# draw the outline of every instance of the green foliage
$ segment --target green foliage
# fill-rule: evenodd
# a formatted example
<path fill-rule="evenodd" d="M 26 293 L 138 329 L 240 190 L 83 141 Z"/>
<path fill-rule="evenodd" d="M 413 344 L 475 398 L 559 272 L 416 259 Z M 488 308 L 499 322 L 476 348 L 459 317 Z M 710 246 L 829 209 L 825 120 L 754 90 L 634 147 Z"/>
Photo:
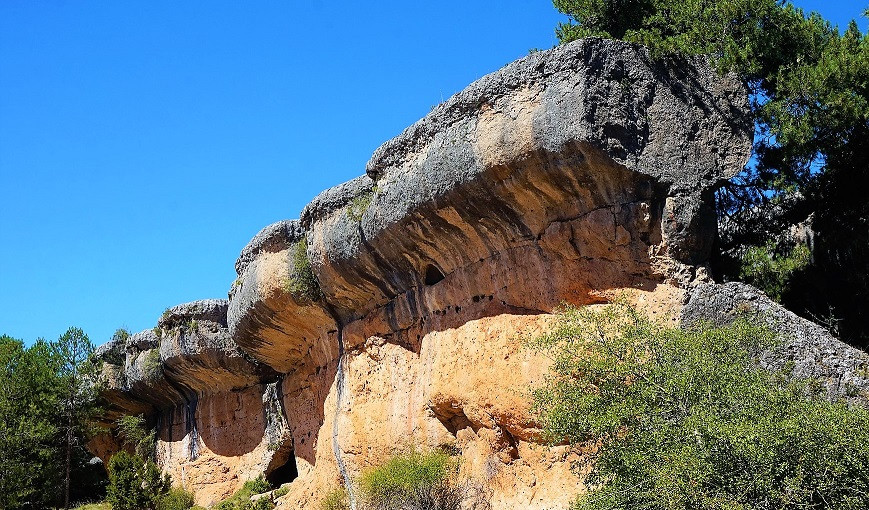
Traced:
<path fill-rule="evenodd" d="M 765 246 L 750 246 L 741 259 L 740 278 L 745 281 L 764 291 L 767 295 L 778 302 L 781 302 L 783 293 L 789 288 L 790 281 L 796 272 L 802 270 L 809 264 L 811 255 L 809 249 L 803 244 L 798 244 L 785 254 L 779 254 L 775 242 L 768 242 Z"/>
<path fill-rule="evenodd" d="M 307 238 L 303 238 L 291 247 L 291 254 L 292 270 L 287 282 L 287 289 L 296 299 L 304 301 L 316 301 L 320 299 L 322 295 L 317 278 L 313 271 L 310 260 L 307 253 Z"/>
<path fill-rule="evenodd" d="M 145 354 L 145 357 L 143 361 L 142 367 L 145 377 L 149 379 L 153 379 L 159 377 L 162 373 L 163 368 L 160 356 L 159 348 L 149 349 Z"/>
<path fill-rule="evenodd" d="M 552 331 L 536 339 L 532 345 L 550 354 L 554 362 L 547 382 L 533 393 L 535 406 L 549 439 L 583 447 L 590 472 L 586 481 L 593 490 L 575 502 L 572 508 L 587 510 L 622 508 L 677 509 L 823 508 L 838 509 L 866 508 L 869 502 L 869 410 L 823 399 L 813 392 L 811 383 L 761 369 L 754 362 L 760 350 L 775 345 L 771 333 L 743 318 L 722 329 L 705 325 L 683 330 L 656 325 L 625 304 L 615 304 L 600 311 L 562 307 Z"/>
<path fill-rule="evenodd" d="M 47 342 L 40 339 L 26 349 L 22 341 L 0 335 L 0 508 L 11 510 L 21 508 L 46 508 L 63 505 L 67 486 L 67 465 L 69 469 L 70 494 L 73 501 L 100 496 L 104 488 L 104 475 L 101 467 L 88 464 L 92 456 L 83 448 L 91 429 L 90 418 L 96 410 L 95 402 L 96 392 L 92 382 L 96 367 L 90 360 L 93 347 L 81 329 L 71 328 L 55 342 Z"/>
<path fill-rule="evenodd" d="M 107 491 L 107 499 L 113 510 L 161 510 L 159 504 L 170 493 L 171 481 L 168 475 L 161 475 L 159 470 L 153 462 L 144 460 L 138 456 L 130 454 L 123 450 L 112 456 L 108 466 L 109 476 L 109 485 Z"/>
<path fill-rule="evenodd" d="M 270 498 L 262 498 L 255 503 L 251 503 L 251 495 L 262 494 L 271 490 L 271 486 L 261 474 L 256 478 L 245 482 L 242 487 L 227 499 L 214 506 L 212 510 L 270 510 L 275 507 Z"/>
<path fill-rule="evenodd" d="M 132 447 L 136 455 L 144 459 L 153 459 L 156 454 L 156 429 L 147 430 L 146 422 L 143 415 L 135 416 L 126 415 L 119 418 L 116 422 L 118 434 L 123 441 L 124 446 Z"/>
<path fill-rule="evenodd" d="M 422 510 L 432 508 L 444 510 L 459 510 L 469 498 L 469 487 L 460 483 L 457 478 L 459 465 L 457 459 L 441 451 L 434 451 L 426 453 L 412 451 L 407 454 L 395 456 L 382 465 L 363 473 L 360 484 L 363 508 L 373 510 Z"/>
<path fill-rule="evenodd" d="M 180 488 L 171 488 L 168 492 L 160 497 L 157 502 L 157 510 L 188 510 L 194 506 L 194 495 L 190 492 L 184 490 Z"/>
<path fill-rule="evenodd" d="M 0 337 L 0 415 L 0 508 L 11 509 L 27 507 L 50 506 L 57 498 L 56 487 L 60 484 L 59 457 L 55 442 L 60 432 L 57 412 L 60 398 L 56 386 L 59 361 L 47 342 L 40 339 L 31 348 L 25 348 L 22 342 L 4 335 Z"/>
<path fill-rule="evenodd" d="M 118 328 L 114 333 L 111 340 L 112 342 L 125 343 L 131 335 L 128 330 L 124 328 Z"/>
<path fill-rule="evenodd" d="M 349 497 L 347 491 L 343 487 L 331 491 L 327 493 L 320 506 L 320 510 L 350 510 Z"/>

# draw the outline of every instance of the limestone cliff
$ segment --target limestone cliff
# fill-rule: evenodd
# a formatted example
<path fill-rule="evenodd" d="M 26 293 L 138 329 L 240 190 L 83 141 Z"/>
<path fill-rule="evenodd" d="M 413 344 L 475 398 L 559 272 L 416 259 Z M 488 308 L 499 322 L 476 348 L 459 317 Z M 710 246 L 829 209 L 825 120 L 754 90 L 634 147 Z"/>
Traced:
<path fill-rule="evenodd" d="M 718 75 L 702 60 L 655 62 L 643 48 L 621 42 L 588 39 L 533 54 L 475 82 L 377 150 L 360 177 L 320 193 L 301 213 L 301 219 L 266 226 L 241 252 L 228 302 L 213 300 L 172 307 L 154 329 L 133 335 L 124 344 L 101 347 L 110 420 L 122 413 L 144 413 L 160 433 L 158 461 L 176 480 L 196 492 L 198 503 L 210 504 L 228 495 L 246 479 L 264 471 L 274 482 L 292 481 L 289 493 L 278 502 L 284 508 L 313 508 L 328 490 L 351 483 L 361 471 L 403 448 L 449 445 L 461 453 L 464 471 L 490 494 L 493 508 L 564 508 L 583 484 L 570 470 L 571 452 L 540 443 L 526 393 L 547 371 L 547 360 L 522 348 L 522 336 L 545 328 L 558 303 L 602 303 L 621 293 L 661 320 L 690 320 L 705 313 L 703 303 L 720 288 L 708 279 L 706 267 L 717 227 L 710 195 L 716 184 L 738 172 L 749 156 L 752 134 L 746 91 L 733 77 Z M 118 445 L 107 435 L 92 444 L 105 457 Z M 865 356 L 849 352 L 845 359 L 865 364 Z"/>

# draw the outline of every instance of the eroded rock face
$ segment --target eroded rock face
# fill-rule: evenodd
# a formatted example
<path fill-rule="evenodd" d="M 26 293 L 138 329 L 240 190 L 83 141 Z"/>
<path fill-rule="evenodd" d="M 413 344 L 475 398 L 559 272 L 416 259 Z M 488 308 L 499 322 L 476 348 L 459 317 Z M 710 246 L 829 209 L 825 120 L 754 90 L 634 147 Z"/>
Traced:
<path fill-rule="evenodd" d="M 214 502 L 261 472 L 292 483 L 281 508 L 314 508 L 330 489 L 352 485 L 361 472 L 403 449 L 448 446 L 461 453 L 465 474 L 490 496 L 494 509 L 566 507 L 583 483 L 569 468 L 576 456 L 564 448 L 542 445 L 526 393 L 547 372 L 547 360 L 522 347 L 524 336 L 544 329 L 558 303 L 602 303 L 622 294 L 661 320 L 676 320 L 687 292 L 708 279 L 705 270 L 716 228 L 710 200 L 714 184 L 737 173 L 749 156 L 752 134 L 746 91 L 733 77 L 719 76 L 701 60 L 657 63 L 641 47 L 591 38 L 528 56 L 474 83 L 376 151 L 363 176 L 320 193 L 302 212 L 301 219 L 266 226 L 241 252 L 229 301 L 199 302 L 170 309 L 154 330 L 132 335 L 119 357 L 119 345 L 105 349 L 107 396 L 122 411 L 143 408 L 160 431 L 158 460 L 177 482 L 195 490 L 199 504 Z"/>
<path fill-rule="evenodd" d="M 714 183 L 734 175 L 748 158 L 752 133 L 744 88 L 735 80 L 720 76 L 699 61 L 668 65 L 653 63 L 644 49 L 615 41 L 585 40 L 527 57 L 471 85 L 376 151 L 366 169 L 374 184 L 371 192 L 361 180 L 324 193 L 330 199 L 316 199 L 302 214 L 302 224 L 309 229 L 308 252 L 324 291 L 344 322 L 364 316 L 402 295 L 424 286 L 430 266 L 446 276 L 529 247 L 539 252 L 540 266 L 550 266 L 552 257 L 617 264 L 609 274 L 635 275 L 636 283 L 665 276 L 692 279 L 691 270 L 706 263 L 716 227 L 708 196 Z M 564 223 L 571 236 L 553 253 L 541 239 Z M 467 296 L 492 294 L 485 278 L 468 277 Z M 576 275 L 602 272 L 564 259 L 565 269 Z M 540 289 L 549 295 L 545 309 L 570 296 L 552 289 Z M 414 298 L 415 305 L 433 313 L 439 305 Z M 508 263 L 492 269 L 492 273 L 507 274 L 515 265 Z M 621 268 L 626 256 L 638 267 Z M 619 253 L 618 247 L 629 247 L 635 253 Z"/>
<path fill-rule="evenodd" d="M 819 380 L 823 384 L 829 396 L 869 402 L 869 354 L 839 341 L 821 326 L 798 316 L 773 301 L 756 288 L 742 283 L 732 282 L 724 284 L 709 284 L 697 286 L 687 297 L 687 301 L 681 313 L 681 321 L 688 324 L 699 321 L 707 321 L 717 325 L 729 324 L 738 317 L 745 315 L 754 316 L 780 337 L 780 344 L 762 355 L 761 363 L 768 368 L 779 370 L 789 366 L 793 377 Z"/>
<path fill-rule="evenodd" d="M 181 485 L 196 492 L 198 503 L 207 505 L 228 497 L 246 480 L 281 466 L 292 456 L 292 442 L 282 402 L 275 389 L 281 384 L 281 374 L 242 351 L 232 339 L 227 328 L 227 300 L 204 300 L 179 305 L 166 310 L 154 329 L 132 334 L 124 341 L 120 338 L 100 348 L 95 355 L 103 361 L 102 377 L 105 389 L 102 393 L 109 406 L 104 415 L 104 424 L 111 425 L 121 415 L 144 415 L 158 436 L 157 461 Z M 96 437 L 88 444 L 92 451 L 105 460 L 123 446 L 121 438 L 111 432 Z"/>
<path fill-rule="evenodd" d="M 230 332 L 237 343 L 254 357 L 283 373 L 287 373 L 303 365 L 321 365 L 337 356 L 337 344 L 320 340 L 328 338 L 328 331 L 337 331 L 337 326 L 323 297 L 316 288 L 316 279 L 307 267 L 296 267 L 306 262 L 305 233 L 297 221 L 282 221 L 266 227 L 244 248 L 236 264 L 238 278 L 230 291 L 228 318 Z"/>

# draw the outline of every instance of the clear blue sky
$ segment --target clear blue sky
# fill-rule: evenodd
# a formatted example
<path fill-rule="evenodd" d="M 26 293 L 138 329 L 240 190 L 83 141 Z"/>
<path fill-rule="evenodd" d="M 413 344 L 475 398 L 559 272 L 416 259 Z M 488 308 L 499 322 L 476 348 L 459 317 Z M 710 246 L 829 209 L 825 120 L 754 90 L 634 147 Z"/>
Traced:
<path fill-rule="evenodd" d="M 196 299 L 225 296 L 235 276 L 233 265 L 240 250 L 261 227 L 278 220 L 297 217 L 302 207 L 321 190 L 361 174 L 372 151 L 470 82 L 537 48 L 554 46 L 553 28 L 561 17 L 546 0 L 403 2 L 278 1 L 138 2 L 71 0 L 0 1 L 0 311 L 0 332 L 31 342 L 39 336 L 54 340 L 71 325 L 82 327 L 96 345 L 105 342 L 119 326 L 135 331 L 152 327 L 165 307 Z M 863 2 L 799 2 L 843 26 L 866 7 Z"/>

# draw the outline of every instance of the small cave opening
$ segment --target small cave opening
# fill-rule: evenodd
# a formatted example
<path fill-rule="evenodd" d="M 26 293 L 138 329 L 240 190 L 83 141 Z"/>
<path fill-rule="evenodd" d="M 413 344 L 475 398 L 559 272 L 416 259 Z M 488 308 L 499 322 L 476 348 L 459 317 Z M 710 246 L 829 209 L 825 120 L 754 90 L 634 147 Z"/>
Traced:
<path fill-rule="evenodd" d="M 295 455 L 291 452 L 286 461 L 282 464 L 269 471 L 266 475 L 266 479 L 272 487 L 278 488 L 285 484 L 292 482 L 298 477 L 298 472 Z"/>
<path fill-rule="evenodd" d="M 441 270 L 434 265 L 430 263 L 426 268 L 424 277 L 424 281 L 425 285 L 433 285 L 443 280 L 445 277 Z"/>

